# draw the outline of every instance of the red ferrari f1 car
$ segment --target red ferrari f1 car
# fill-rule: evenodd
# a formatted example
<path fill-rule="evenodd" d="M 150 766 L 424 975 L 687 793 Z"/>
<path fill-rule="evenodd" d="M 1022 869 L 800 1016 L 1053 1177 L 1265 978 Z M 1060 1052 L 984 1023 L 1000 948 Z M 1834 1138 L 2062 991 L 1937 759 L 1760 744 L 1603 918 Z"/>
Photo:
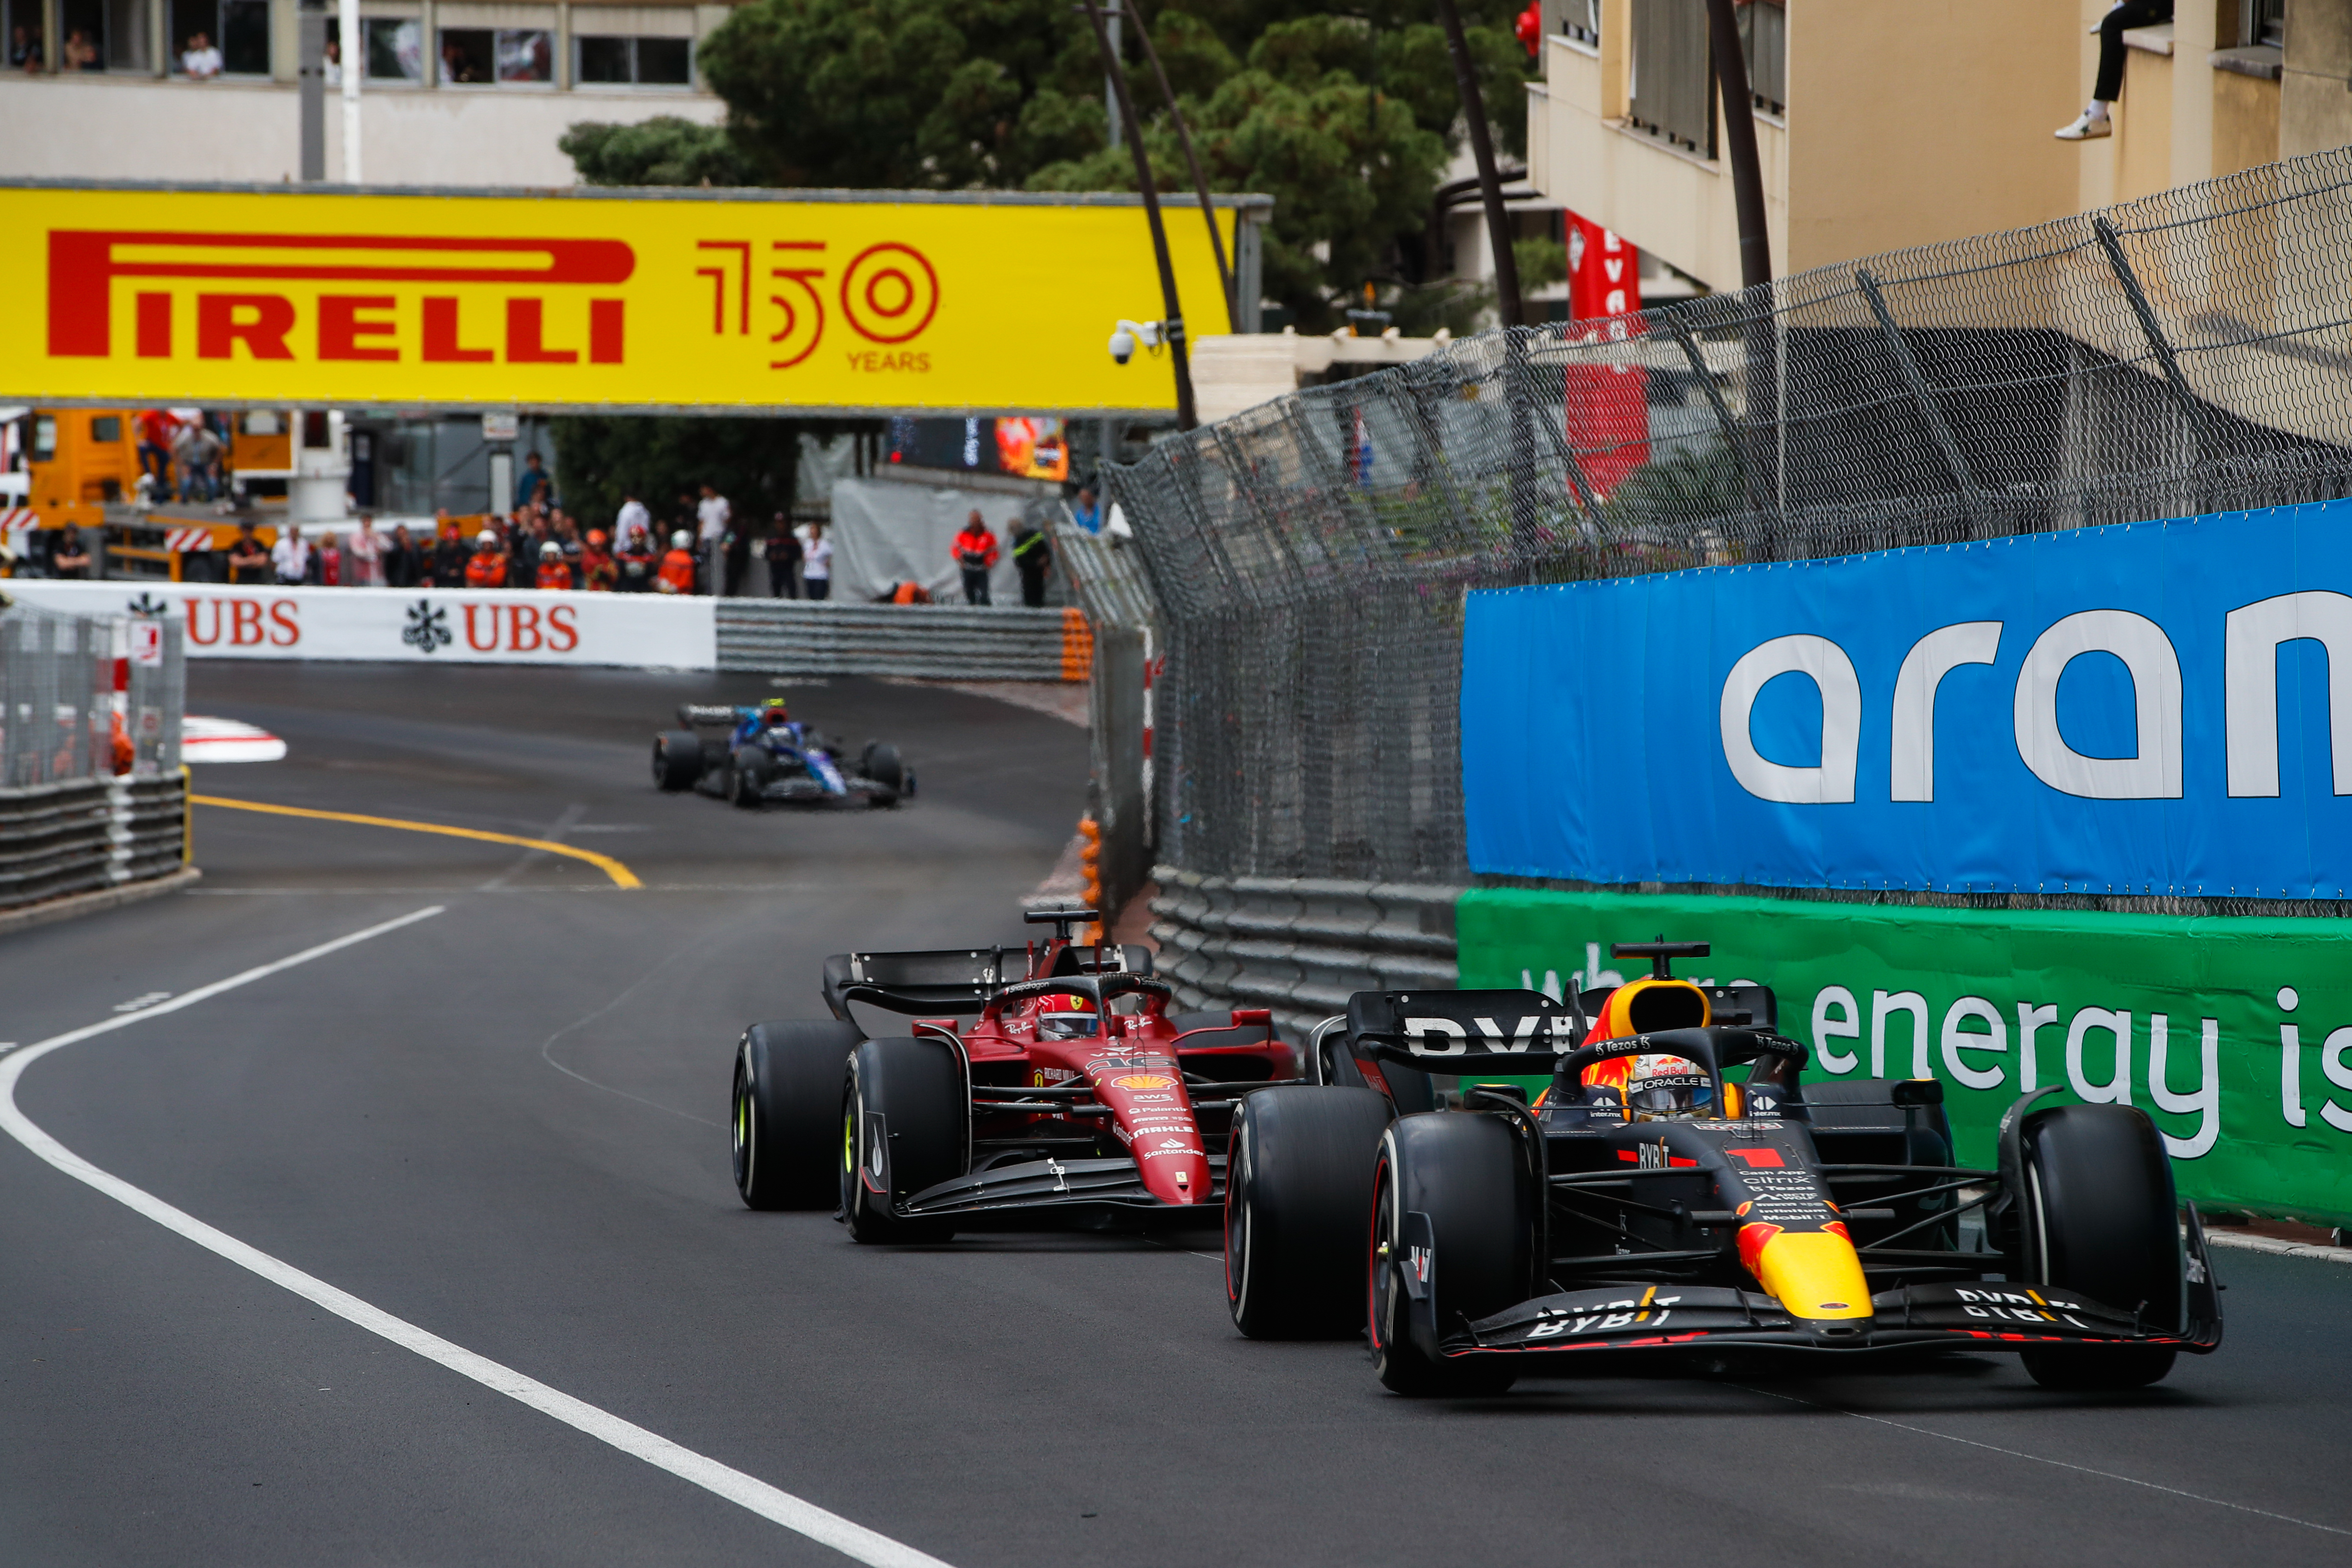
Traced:
<path fill-rule="evenodd" d="M 744 1203 L 758 1209 L 835 1207 L 858 1242 L 940 1242 L 961 1228 L 1035 1224 L 1045 1215 L 1213 1224 L 1223 1216 L 1225 1140 L 1235 1108 L 1252 1092 L 1305 1082 L 1265 1011 L 1171 1013 L 1172 987 L 1154 976 L 1146 949 L 1072 941 L 1072 927 L 1098 918 L 1092 910 L 1029 910 L 1026 921 L 1055 926 L 1053 938 L 1024 948 L 844 953 L 826 960 L 823 992 L 833 1019 L 760 1023 L 744 1031 L 735 1058 L 731 1117 L 734 1176 Z M 851 1015 L 853 1003 L 910 1016 L 907 1036 L 868 1038 Z"/>
<path fill-rule="evenodd" d="M 1415 1394 L 1497 1393 L 1524 1373 L 1570 1375 L 1623 1354 L 1864 1357 L 1881 1352 L 2015 1351 L 2035 1381 L 2057 1387 L 2133 1387 L 2161 1379 L 2180 1352 L 2211 1352 L 2222 1337 L 2219 1290 L 2194 1205 L 2180 1225 L 2168 1152 L 2147 1115 L 2132 1106 L 2044 1103 L 2050 1088 L 2027 1092 L 2001 1118 L 1990 1169 L 1957 1163 L 1938 1080 L 1808 1079 L 1809 1047 L 1776 1032 L 1776 998 L 1766 985 L 1701 985 L 1671 977 L 1670 960 L 1707 954 L 1706 943 L 1615 945 L 1613 955 L 1652 959 L 1653 975 L 1563 1001 L 1528 991 L 1361 993 L 1309 1045 L 1318 1088 L 1272 1089 L 1244 1103 L 1231 1142 L 1226 1253 L 1229 1308 L 1254 1338 L 1369 1332 L 1379 1377 L 1391 1390 Z M 1430 1110 L 1429 1072 L 1459 1076 L 1461 1109 Z M 1550 1077 L 1532 1105 L 1517 1085 L 1479 1086 L 1477 1074 Z"/>

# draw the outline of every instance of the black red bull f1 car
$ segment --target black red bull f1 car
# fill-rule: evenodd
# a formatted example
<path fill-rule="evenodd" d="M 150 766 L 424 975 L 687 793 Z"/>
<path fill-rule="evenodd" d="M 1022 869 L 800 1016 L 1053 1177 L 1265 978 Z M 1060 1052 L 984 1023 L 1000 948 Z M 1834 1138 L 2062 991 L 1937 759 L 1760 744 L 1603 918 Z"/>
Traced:
<path fill-rule="evenodd" d="M 2163 1378 L 2180 1352 L 2210 1352 L 2222 1338 L 2219 1289 L 2193 1205 L 2181 1222 L 2166 1149 L 2147 1114 L 2130 1106 L 2045 1103 L 2050 1089 L 2028 1092 L 2002 1116 L 1991 1169 L 1956 1164 L 1938 1080 L 1806 1080 L 1809 1047 L 1777 1032 L 1774 994 L 1763 984 L 1702 985 L 1671 977 L 1671 959 L 1706 955 L 1706 944 L 1618 944 L 1614 955 L 1652 959 L 1652 975 L 1563 1001 L 1526 991 L 1362 993 L 1309 1044 L 1315 1087 L 1270 1090 L 1244 1102 L 1230 1142 L 1226 1250 L 1229 1308 L 1243 1332 L 1260 1337 L 1369 1334 L 1382 1384 L 1410 1394 L 1497 1393 L 1524 1373 L 1569 1375 L 1631 1352 L 1722 1359 L 1948 1351 L 2016 1351 L 2035 1381 L 2056 1387 L 2133 1387 Z M 1431 1110 L 1430 1072 L 1460 1076 L 1460 1109 Z M 1551 1080 L 1531 1104 L 1518 1085 L 1478 1086 L 1480 1075 L 1532 1075 Z"/>
<path fill-rule="evenodd" d="M 738 1043 L 732 1092 L 733 1173 L 744 1203 L 757 1208 L 835 1208 L 858 1242 L 946 1240 L 960 1228 L 1034 1226 L 1049 1216 L 1213 1225 L 1223 1218 L 1225 1139 L 1237 1104 L 1274 1086 L 1297 1086 L 1295 1049 L 1276 1037 L 1265 1011 L 1171 1012 L 1171 987 L 1153 975 L 1146 949 L 1073 941 L 1073 926 L 1097 919 L 1093 910 L 1030 910 L 1025 919 L 1056 927 L 1052 939 L 1023 947 L 838 954 L 826 961 L 823 992 L 833 1019 L 754 1024 Z M 910 1017 L 906 1036 L 868 1038 L 852 1016 L 853 1003 Z"/>
<path fill-rule="evenodd" d="M 651 768 L 656 785 L 665 792 L 698 791 L 753 811 L 769 803 L 832 804 L 858 800 L 874 806 L 893 807 L 916 794 L 916 776 L 893 745 L 871 742 L 853 756 L 845 742 L 793 719 L 781 699 L 755 706 L 682 705 L 677 711 L 681 729 L 656 735 Z"/>

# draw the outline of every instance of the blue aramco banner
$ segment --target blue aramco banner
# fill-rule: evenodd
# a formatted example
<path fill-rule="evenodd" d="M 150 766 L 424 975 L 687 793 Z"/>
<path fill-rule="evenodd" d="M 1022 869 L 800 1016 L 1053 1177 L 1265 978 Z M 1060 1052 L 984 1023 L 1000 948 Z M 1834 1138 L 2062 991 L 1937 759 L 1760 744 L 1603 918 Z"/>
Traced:
<path fill-rule="evenodd" d="M 1461 719 L 1468 849 L 1476 871 L 1591 881 L 2341 899 L 2352 885 L 2352 500 L 1801 562 L 1471 594 L 1465 630 Z"/>

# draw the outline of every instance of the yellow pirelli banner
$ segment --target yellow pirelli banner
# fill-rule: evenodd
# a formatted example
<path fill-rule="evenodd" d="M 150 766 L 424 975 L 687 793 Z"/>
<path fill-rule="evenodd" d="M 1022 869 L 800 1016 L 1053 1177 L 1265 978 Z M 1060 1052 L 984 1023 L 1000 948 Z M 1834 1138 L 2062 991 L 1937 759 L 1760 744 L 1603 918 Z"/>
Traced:
<path fill-rule="evenodd" d="M 1147 220 L 1136 197 L 835 193 L 581 191 L 498 194 L 13 185 L 0 186 L 0 295 L 18 305 L 0 342 L 0 399 L 16 402 L 845 412 L 1158 411 L 1173 407 L 1173 379 L 1163 358 L 1115 365 L 1105 346 L 1116 321 L 1163 314 Z M 1196 205 L 1170 199 L 1163 214 L 1190 333 L 1230 331 L 1206 226 Z M 1255 246 L 1243 214 L 1268 204 L 1244 196 L 1216 209 L 1226 245 Z"/>

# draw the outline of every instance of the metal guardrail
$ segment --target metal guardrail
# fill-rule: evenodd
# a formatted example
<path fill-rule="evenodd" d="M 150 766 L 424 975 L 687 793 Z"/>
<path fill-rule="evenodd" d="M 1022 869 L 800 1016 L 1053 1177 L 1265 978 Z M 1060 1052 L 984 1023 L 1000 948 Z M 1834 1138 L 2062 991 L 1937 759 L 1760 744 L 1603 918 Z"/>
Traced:
<path fill-rule="evenodd" d="M 1186 1008 L 1267 1006 L 1286 1037 L 1302 1041 L 1317 1022 L 1344 1011 L 1350 994 L 1366 989 L 1454 988 L 1458 981 L 1454 919 L 1461 888 L 1331 879 L 1208 876 L 1163 866 L 1154 869 L 1160 894 L 1151 900 L 1158 972 L 1173 984 L 1180 1005 Z"/>
<path fill-rule="evenodd" d="M 981 680 L 1084 681 L 1091 673 L 1092 638 L 1085 616 L 1076 609 L 843 605 L 801 601 L 723 599 L 716 602 L 718 663 L 720 671 L 804 675 L 864 675 Z"/>
<path fill-rule="evenodd" d="M 188 793 L 183 774 L 149 777 L 96 778 L 0 790 L 0 910 L 173 874 L 186 863 Z"/>

